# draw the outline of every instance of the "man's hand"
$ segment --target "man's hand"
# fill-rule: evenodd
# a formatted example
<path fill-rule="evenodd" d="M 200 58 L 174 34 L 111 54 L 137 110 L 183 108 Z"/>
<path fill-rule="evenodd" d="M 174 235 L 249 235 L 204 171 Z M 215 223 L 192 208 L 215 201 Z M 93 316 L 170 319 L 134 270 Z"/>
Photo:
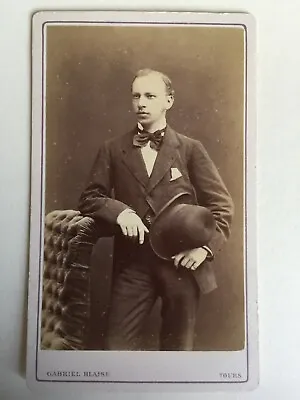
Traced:
<path fill-rule="evenodd" d="M 173 257 L 174 261 L 174 265 L 178 268 L 179 264 L 184 267 L 188 269 L 195 270 L 203 263 L 206 258 L 208 254 L 208 251 L 201 247 L 200 248 L 196 248 L 191 250 L 184 251 Z"/>
<path fill-rule="evenodd" d="M 130 238 L 139 238 L 139 243 L 143 245 L 144 241 L 145 233 L 149 233 L 149 231 L 140 218 L 133 210 L 129 209 L 126 209 L 120 213 L 118 217 L 116 222 L 120 227 L 124 235 L 124 236 L 128 236 Z"/>

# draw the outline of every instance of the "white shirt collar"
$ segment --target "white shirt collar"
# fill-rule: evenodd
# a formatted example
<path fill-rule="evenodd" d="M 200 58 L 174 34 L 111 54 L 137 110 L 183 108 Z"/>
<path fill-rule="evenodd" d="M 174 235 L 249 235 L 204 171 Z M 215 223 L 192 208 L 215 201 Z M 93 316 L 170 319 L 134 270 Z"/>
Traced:
<path fill-rule="evenodd" d="M 160 124 L 158 124 L 155 130 L 157 130 L 164 129 L 166 126 L 166 120 L 164 120 L 166 119 L 162 120 Z M 143 131 L 144 129 L 144 128 L 140 122 L 138 122 L 137 125 L 140 131 Z M 164 136 L 164 132 L 163 131 L 162 136 Z"/>

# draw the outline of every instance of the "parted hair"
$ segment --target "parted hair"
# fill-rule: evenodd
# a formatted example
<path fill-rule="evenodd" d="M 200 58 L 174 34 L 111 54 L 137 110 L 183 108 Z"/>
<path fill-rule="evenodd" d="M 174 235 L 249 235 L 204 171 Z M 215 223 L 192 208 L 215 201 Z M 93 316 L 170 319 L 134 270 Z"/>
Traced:
<path fill-rule="evenodd" d="M 148 68 L 144 68 L 146 69 L 141 69 L 137 71 L 134 77 L 133 82 L 136 78 L 146 76 L 153 74 L 160 76 L 164 83 L 165 83 L 167 95 L 175 97 L 174 96 L 175 92 L 173 88 L 171 80 L 168 76 L 163 73 L 159 71 Z"/>

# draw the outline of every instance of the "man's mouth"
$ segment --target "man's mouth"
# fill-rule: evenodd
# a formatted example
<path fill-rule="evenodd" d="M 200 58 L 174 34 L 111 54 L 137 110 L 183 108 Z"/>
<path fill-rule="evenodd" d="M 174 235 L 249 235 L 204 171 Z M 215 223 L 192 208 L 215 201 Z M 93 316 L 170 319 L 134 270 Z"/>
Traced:
<path fill-rule="evenodd" d="M 141 115 L 147 115 L 150 113 L 146 112 L 139 112 L 136 114 Z"/>

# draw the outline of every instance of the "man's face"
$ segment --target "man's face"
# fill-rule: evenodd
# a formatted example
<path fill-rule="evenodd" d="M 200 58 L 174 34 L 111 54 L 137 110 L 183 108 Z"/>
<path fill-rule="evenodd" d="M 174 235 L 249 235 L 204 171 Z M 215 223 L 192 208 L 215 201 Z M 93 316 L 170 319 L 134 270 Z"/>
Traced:
<path fill-rule="evenodd" d="M 133 109 L 137 116 L 138 121 L 144 126 L 150 126 L 165 116 L 166 112 L 173 105 L 173 96 L 167 95 L 165 83 L 159 75 L 149 74 L 149 75 L 136 78 L 133 82 L 132 87 L 132 95 Z"/>

